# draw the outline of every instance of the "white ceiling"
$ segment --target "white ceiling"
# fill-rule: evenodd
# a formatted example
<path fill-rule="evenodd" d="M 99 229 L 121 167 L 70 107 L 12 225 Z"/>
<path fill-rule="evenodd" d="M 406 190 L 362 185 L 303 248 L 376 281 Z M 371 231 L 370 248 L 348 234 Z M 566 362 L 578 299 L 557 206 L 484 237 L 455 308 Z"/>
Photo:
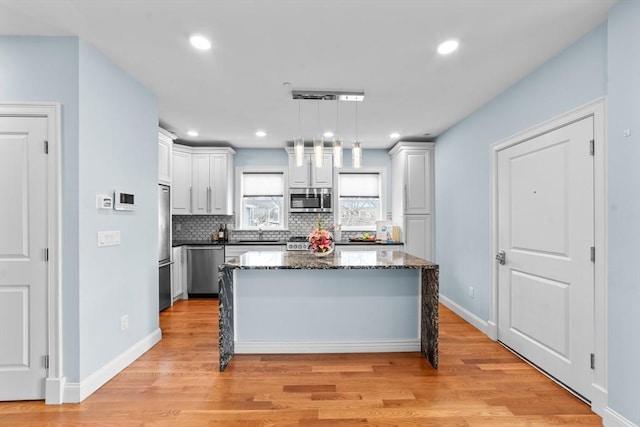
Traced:
<path fill-rule="evenodd" d="M 404 138 L 434 138 L 598 25 L 606 19 L 607 11 L 617 0 L 224 0 L 0 0 L 0 35 L 76 35 L 87 41 L 158 95 L 161 124 L 184 141 L 230 145 L 234 147 L 282 147 L 298 135 L 298 101 L 291 99 L 291 89 L 365 90 L 365 100 L 358 104 L 358 135 L 364 148 L 388 148 L 396 141 L 388 136 L 396 131 Z M 339 133 L 347 144 L 355 138 L 355 102 L 341 102 L 336 115 L 336 101 L 321 101 L 319 119 L 317 101 L 301 101 L 301 134 L 310 141 L 321 130 L 335 130 L 339 118 Z M 201 33 L 211 38 L 214 47 L 208 52 L 195 51 L 187 40 L 192 33 Z M 437 43 L 453 37 L 460 41 L 460 49 L 447 57 L 436 54 Z M 185 133 L 190 129 L 198 129 L 200 136 L 192 139 Z M 254 136 L 257 129 L 264 129 L 268 135 L 262 139 Z"/>

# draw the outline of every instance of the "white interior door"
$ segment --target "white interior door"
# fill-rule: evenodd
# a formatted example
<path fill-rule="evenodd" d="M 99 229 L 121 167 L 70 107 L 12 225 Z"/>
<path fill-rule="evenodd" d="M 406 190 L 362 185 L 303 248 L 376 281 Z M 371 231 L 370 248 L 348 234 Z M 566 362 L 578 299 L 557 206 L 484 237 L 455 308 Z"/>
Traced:
<path fill-rule="evenodd" d="M 44 399 L 46 371 L 44 358 L 47 350 L 47 265 L 45 254 L 47 242 L 47 158 L 43 148 L 47 130 L 47 119 L 43 117 L 0 117 L 0 213 L 0 400 Z"/>
<path fill-rule="evenodd" d="M 587 399 L 591 399 L 592 373 L 589 356 L 593 351 L 594 267 L 591 258 L 591 248 L 594 244 L 593 157 L 590 153 L 589 143 L 593 138 L 593 118 L 589 117 L 500 151 L 498 155 L 498 233 L 499 249 L 505 253 L 505 263 L 498 267 L 498 339 Z"/>

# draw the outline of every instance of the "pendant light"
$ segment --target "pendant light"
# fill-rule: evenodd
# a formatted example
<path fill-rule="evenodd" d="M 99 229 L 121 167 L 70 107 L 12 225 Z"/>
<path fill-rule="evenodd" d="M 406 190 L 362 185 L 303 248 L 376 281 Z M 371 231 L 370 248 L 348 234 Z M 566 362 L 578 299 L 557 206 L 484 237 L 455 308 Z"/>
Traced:
<path fill-rule="evenodd" d="M 333 164 L 335 168 L 341 168 L 343 165 L 343 141 L 337 136 L 333 140 Z M 339 101 L 336 97 L 336 135 L 340 135 L 339 134 Z"/>
<path fill-rule="evenodd" d="M 357 109 L 358 102 L 355 102 L 355 139 L 352 146 L 352 168 L 358 169 L 362 167 L 362 150 L 360 141 L 358 139 L 358 107 Z"/>
<path fill-rule="evenodd" d="M 315 167 L 323 167 L 324 151 L 324 140 L 322 135 L 320 131 L 320 100 L 318 100 L 317 103 L 318 128 L 318 133 L 317 137 L 313 141 L 313 145 L 315 161 Z"/>
<path fill-rule="evenodd" d="M 301 167 L 304 166 L 304 139 L 301 135 L 301 108 L 300 101 L 298 98 L 298 133 L 298 137 L 294 139 L 294 149 L 296 164 L 297 167 Z"/>

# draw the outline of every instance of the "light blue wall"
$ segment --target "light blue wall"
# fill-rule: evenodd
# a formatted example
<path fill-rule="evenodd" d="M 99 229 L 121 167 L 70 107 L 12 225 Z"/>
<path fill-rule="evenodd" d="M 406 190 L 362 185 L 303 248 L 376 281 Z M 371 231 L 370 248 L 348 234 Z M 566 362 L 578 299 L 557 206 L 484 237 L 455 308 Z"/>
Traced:
<path fill-rule="evenodd" d="M 78 167 L 79 98 L 78 79 L 78 39 L 67 37 L 5 37 L 0 37 L 0 99 L 4 102 L 56 102 L 62 105 L 61 125 L 62 129 L 61 153 L 62 161 L 62 291 L 64 371 L 69 382 L 78 381 L 79 351 L 79 314 L 78 289 L 79 285 L 78 248 L 79 237 L 78 230 Z"/>
<path fill-rule="evenodd" d="M 608 246 L 608 283 L 609 407 L 637 425 L 640 425 L 640 197 L 640 0 L 622 0 L 610 10 L 608 25 Z M 626 128 L 632 132 L 629 137 L 622 136 Z"/>
<path fill-rule="evenodd" d="M 0 37 L 0 98 L 4 102 L 54 102 L 62 104 L 62 261 L 63 371 L 67 381 L 76 384 L 158 327 L 157 206 L 157 128 L 158 118 L 156 97 L 113 65 L 90 46 L 74 38 L 40 37 Z M 112 192 L 116 188 L 131 189 L 138 197 L 138 211 L 125 214 L 108 211 L 98 212 L 95 208 L 95 194 Z M 97 249 L 97 230 L 122 230 L 122 246 Z M 129 314 L 129 330 L 120 333 L 121 314 Z"/>
<path fill-rule="evenodd" d="M 112 63 L 89 44 L 79 41 L 80 152 L 79 156 L 80 266 L 80 380 L 85 378 L 158 328 L 158 252 L 157 248 L 158 182 L 157 158 L 158 110 L 156 96 Z M 125 190 L 133 192 L 136 198 L 136 209 L 132 212 L 95 209 L 96 194 L 112 194 L 115 190 Z M 97 231 L 121 230 L 121 246 L 97 248 Z M 128 314 L 129 328 L 124 332 L 120 332 L 120 317 Z"/>
<path fill-rule="evenodd" d="M 436 261 L 440 266 L 440 289 L 442 294 L 483 319 L 489 319 L 490 293 L 490 190 L 489 173 L 490 145 L 498 141 L 605 95 L 606 91 L 606 65 L 607 25 L 601 25 L 551 60 L 454 126 L 437 139 L 435 154 L 436 222 Z M 475 298 L 470 298 L 467 292 L 470 286 L 475 287 Z"/>

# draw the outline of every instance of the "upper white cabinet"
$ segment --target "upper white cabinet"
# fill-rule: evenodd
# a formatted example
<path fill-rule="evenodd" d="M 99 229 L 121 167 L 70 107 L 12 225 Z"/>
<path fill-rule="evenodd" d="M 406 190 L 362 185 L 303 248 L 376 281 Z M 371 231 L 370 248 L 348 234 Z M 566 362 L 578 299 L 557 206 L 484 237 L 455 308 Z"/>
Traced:
<path fill-rule="evenodd" d="M 233 215 L 233 159 L 235 152 L 232 148 L 192 148 L 192 196 L 191 213 L 202 215 Z"/>
<path fill-rule="evenodd" d="M 192 157 L 191 148 L 174 143 L 172 157 L 173 176 L 172 179 L 172 214 L 177 215 L 186 215 L 191 214 L 192 194 Z"/>
<path fill-rule="evenodd" d="M 430 260 L 433 253 L 433 203 L 434 191 L 433 187 L 434 165 L 434 143 L 406 142 L 399 142 L 390 150 L 392 182 L 392 221 L 402 227 L 402 238 L 405 244 L 405 251 L 413 255 Z"/>
<path fill-rule="evenodd" d="M 158 139 L 158 180 L 160 184 L 172 185 L 172 150 L 173 140 L 176 139 L 176 136 L 161 128 L 159 128 Z"/>
<path fill-rule="evenodd" d="M 303 166 L 297 166 L 294 152 L 292 148 L 287 148 L 289 171 L 289 188 L 306 188 L 310 187 L 319 188 L 331 188 L 333 183 L 333 158 L 330 152 L 325 151 L 323 158 L 323 165 L 320 167 L 316 167 L 315 158 L 311 149 L 305 149 L 304 163 Z"/>
<path fill-rule="evenodd" d="M 396 210 L 405 214 L 432 214 L 433 159 L 434 143 L 416 143 L 398 142 L 390 152 L 392 160 L 392 187 L 393 191 L 392 212 Z"/>

